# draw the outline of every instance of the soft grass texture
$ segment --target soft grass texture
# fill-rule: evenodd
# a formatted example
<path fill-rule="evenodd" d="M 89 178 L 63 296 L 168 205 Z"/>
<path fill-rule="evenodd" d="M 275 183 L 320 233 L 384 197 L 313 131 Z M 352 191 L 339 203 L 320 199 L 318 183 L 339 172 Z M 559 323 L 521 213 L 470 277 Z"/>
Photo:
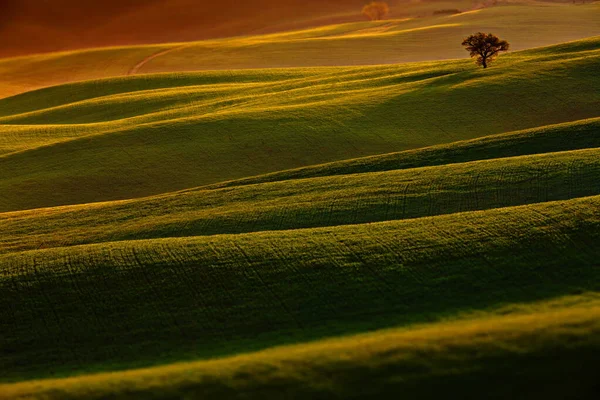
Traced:
<path fill-rule="evenodd" d="M 118 242 L 0 255 L 1 274 L 0 328 L 4 334 L 0 358 L 4 380 L 61 376 L 79 372 L 118 369 L 234 353 L 336 335 L 433 320 L 471 310 L 480 310 L 515 302 L 531 301 L 599 289 L 600 196 L 579 199 L 399 221 L 275 232 Z"/>
<path fill-rule="evenodd" d="M 482 160 L 575 150 L 600 147 L 600 118 L 592 118 L 584 120 L 540 127 L 468 140 L 404 151 L 323 164 L 283 171 L 209 185 L 205 188 L 217 188 L 298 179 L 369 172 L 385 171 L 451 164 Z"/>
<path fill-rule="evenodd" d="M 458 7 L 466 11 L 473 6 L 462 0 L 460 4 L 436 1 L 395 7 L 404 18 L 374 22 L 358 22 L 325 26 L 266 35 L 243 36 L 198 42 L 96 49 L 4 59 L 0 61 L 0 98 L 42 87 L 69 82 L 137 73 L 147 73 L 204 70 L 223 70 L 251 68 L 299 67 L 384 64 L 444 59 L 465 58 L 466 54 L 460 45 L 464 37 L 477 31 L 490 31 L 508 40 L 514 50 L 550 45 L 597 35 L 600 28 L 598 16 L 600 7 L 597 3 L 584 5 L 535 3 L 486 8 L 455 15 L 431 16 L 433 10 Z"/>
<path fill-rule="evenodd" d="M 5 115 L 0 121 L 2 155 L 0 161 L 0 211 L 6 211 L 140 197 L 313 164 L 416 148 L 540 126 L 597 117 L 600 100 L 600 81 L 595 71 L 600 57 L 600 39 L 595 38 L 556 47 L 514 54 L 500 59 L 494 68 L 479 70 L 469 61 L 459 61 L 388 66 L 200 73 L 181 75 L 157 75 L 83 83 L 42 90 L 3 100 L 0 108 Z"/>
<path fill-rule="evenodd" d="M 412 218 L 568 199 L 600 194 L 600 148 L 505 158 L 431 167 L 337 175 L 307 179 L 296 179 L 212 189 L 197 189 L 136 200 L 64 207 L 0 214 L 0 231 L 5 232 L 0 239 L 0 253 L 54 247 L 133 239 L 240 233 L 269 230 L 280 230 L 353 224 Z M 335 172 L 341 173 L 344 164 L 353 172 L 358 164 L 368 171 L 379 166 L 379 157 L 364 160 L 359 164 L 355 161 L 337 164 Z M 564 131 L 564 143 L 573 133 Z M 596 140 L 600 140 L 600 134 L 595 134 Z M 374 161 L 374 167 L 366 161 Z"/>
<path fill-rule="evenodd" d="M 595 365 L 600 351 L 600 169 L 599 82 L 600 37 L 504 55 L 490 70 L 477 69 L 469 60 L 385 66 L 281 69 L 145 75 L 83 82 L 49 88 L 0 100 L 0 398 L 80 399 L 177 398 L 437 398 L 450 395 L 462 398 L 592 399 L 598 388 Z M 400 22 L 390 21 L 357 34 L 355 25 L 320 28 L 327 40 L 313 37 L 315 30 L 268 36 L 266 45 L 373 39 L 382 44 Z M 147 62 L 140 71 L 167 60 L 162 55 Z M 166 54 L 184 60 L 186 48 Z"/>
<path fill-rule="evenodd" d="M 449 394 L 465 399 L 478 399 L 483 392 L 488 399 L 525 399 L 538 398 L 562 400 L 567 398 L 592 399 L 598 392 L 597 374 L 595 369 L 600 347 L 600 308 L 597 294 L 561 298 L 557 300 L 505 311 L 508 315 L 499 316 L 487 315 L 474 320 L 438 323 L 405 330 L 389 330 L 363 335 L 281 348 L 219 360 L 116 373 L 93 375 L 63 380 L 38 381 L 1 386 L 0 399 L 196 399 L 216 398 L 239 399 L 327 399 L 338 398 L 361 399 L 397 399 L 399 394 L 408 398 L 435 399 Z"/>

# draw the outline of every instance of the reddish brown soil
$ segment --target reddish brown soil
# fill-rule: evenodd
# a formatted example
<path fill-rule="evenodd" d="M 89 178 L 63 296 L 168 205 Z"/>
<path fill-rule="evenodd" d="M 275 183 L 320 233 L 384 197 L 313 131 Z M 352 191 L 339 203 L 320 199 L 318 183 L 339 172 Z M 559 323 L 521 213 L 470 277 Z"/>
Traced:
<path fill-rule="evenodd" d="M 101 46 L 189 41 L 210 38 L 260 33 L 299 28 L 307 26 L 360 19 L 360 9 L 367 0 L 220 0 L 216 1 L 198 0 L 109 0 L 95 1 L 73 0 L 0 0 L 0 57 Z M 404 0 L 391 0 L 390 5 Z"/>

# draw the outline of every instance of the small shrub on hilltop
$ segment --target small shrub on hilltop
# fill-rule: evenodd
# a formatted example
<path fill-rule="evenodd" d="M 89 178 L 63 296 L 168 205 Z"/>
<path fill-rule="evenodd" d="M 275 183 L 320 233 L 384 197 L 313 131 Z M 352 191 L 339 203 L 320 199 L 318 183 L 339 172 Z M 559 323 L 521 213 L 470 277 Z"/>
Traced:
<path fill-rule="evenodd" d="M 458 9 L 439 9 L 441 10 L 436 10 L 432 13 L 435 15 L 443 15 L 448 14 L 452 15 L 455 14 L 459 14 L 463 12 Z"/>
<path fill-rule="evenodd" d="M 363 7 L 362 14 L 368 17 L 370 20 L 375 21 L 380 20 L 384 18 L 388 15 L 390 10 L 388 4 L 384 2 L 374 1 Z"/>

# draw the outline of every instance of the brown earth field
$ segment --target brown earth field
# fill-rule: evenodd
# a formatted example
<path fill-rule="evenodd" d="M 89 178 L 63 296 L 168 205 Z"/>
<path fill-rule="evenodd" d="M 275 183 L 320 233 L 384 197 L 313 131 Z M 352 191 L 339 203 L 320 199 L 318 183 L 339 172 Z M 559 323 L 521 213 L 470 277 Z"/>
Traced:
<path fill-rule="evenodd" d="M 282 30 L 339 22 L 346 22 L 361 19 L 360 10 L 366 0 L 223 0 L 217 1 L 195 0 L 107 0 L 90 2 L 78 0 L 55 0 L 51 1 L 29 0 L 0 0 L 0 57 L 101 46 L 186 41 Z M 394 6 L 397 15 L 402 15 L 402 10 Z M 394 5 L 402 1 L 392 0 L 389 4 Z"/>
<path fill-rule="evenodd" d="M 193 41 L 205 39 L 274 32 L 362 20 L 361 7 L 371 0 L 138 0 L 113 0 L 93 1 L 71 0 L 0 0 L 0 57 L 6 57 L 94 47 Z M 494 5 L 530 3 L 534 0 L 386 0 L 391 8 L 390 18 L 428 15 L 435 9 L 457 8 L 463 11 Z M 572 2 L 569 0 L 546 0 L 546 2 Z"/>

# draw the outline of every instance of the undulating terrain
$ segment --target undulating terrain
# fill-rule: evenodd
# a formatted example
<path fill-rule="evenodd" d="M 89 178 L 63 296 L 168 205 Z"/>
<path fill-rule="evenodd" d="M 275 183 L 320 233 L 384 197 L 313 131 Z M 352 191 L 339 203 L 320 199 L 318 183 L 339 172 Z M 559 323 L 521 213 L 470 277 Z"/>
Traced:
<path fill-rule="evenodd" d="M 398 398 L 593 399 L 600 389 L 597 368 L 600 349 L 600 4 L 523 3 L 483 7 L 459 14 L 431 13 L 441 5 L 411 3 L 430 14 L 411 18 L 397 10 L 384 22 L 316 23 L 319 13 L 307 6 L 307 28 L 241 36 L 173 43 L 99 48 L 0 59 L 0 399 L 394 399 Z M 486 69 L 478 68 L 459 45 L 464 35 L 485 29 L 508 39 L 514 47 Z"/>
<path fill-rule="evenodd" d="M 370 65 L 465 58 L 465 51 L 459 44 L 465 36 L 480 30 L 491 31 L 509 41 L 513 50 L 519 50 L 562 43 L 598 35 L 600 31 L 600 4 L 594 2 L 574 5 L 569 2 L 545 3 L 533 6 L 524 1 L 496 7 L 483 7 L 476 1 L 443 0 L 411 3 L 392 8 L 392 19 L 372 22 L 364 21 L 354 1 L 352 8 L 356 14 L 351 20 L 330 25 L 309 26 L 299 30 L 287 30 L 261 35 L 250 35 L 245 31 L 240 31 L 237 36 L 198 41 L 176 37 L 176 42 L 151 42 L 156 44 L 129 46 L 119 41 L 110 41 L 105 44 L 122 46 L 86 49 L 0 59 L 0 98 L 47 86 L 85 80 L 142 74 L 207 70 L 225 70 L 297 67 Z M 323 13 L 323 4 L 329 4 L 335 10 L 347 1 L 341 0 L 327 2 L 310 0 L 295 1 L 301 4 L 289 9 L 298 19 L 298 8 Z M 22 37 L 27 33 L 9 31 L 4 43 L 14 43 L 14 37 Z M 191 3 L 195 0 L 164 0 L 177 10 L 181 10 L 177 3 Z M 457 14 L 432 14 L 438 11 L 451 10 L 456 7 L 464 12 Z M 131 32 L 144 32 L 138 29 L 131 29 L 132 21 L 124 21 Z M 110 34 L 103 32 L 92 37 L 109 38 Z M 147 21 L 149 17 L 139 16 L 134 21 Z M 156 16 L 162 16 L 164 9 L 154 10 Z M 35 35 L 37 45 L 45 36 Z M 86 38 L 70 33 L 67 38 Z M 149 27 L 155 33 L 159 24 Z M 195 29 L 207 24 L 192 24 Z M 178 21 L 173 16 L 164 21 Z M 249 5 L 254 2 L 271 0 L 249 0 Z"/>

